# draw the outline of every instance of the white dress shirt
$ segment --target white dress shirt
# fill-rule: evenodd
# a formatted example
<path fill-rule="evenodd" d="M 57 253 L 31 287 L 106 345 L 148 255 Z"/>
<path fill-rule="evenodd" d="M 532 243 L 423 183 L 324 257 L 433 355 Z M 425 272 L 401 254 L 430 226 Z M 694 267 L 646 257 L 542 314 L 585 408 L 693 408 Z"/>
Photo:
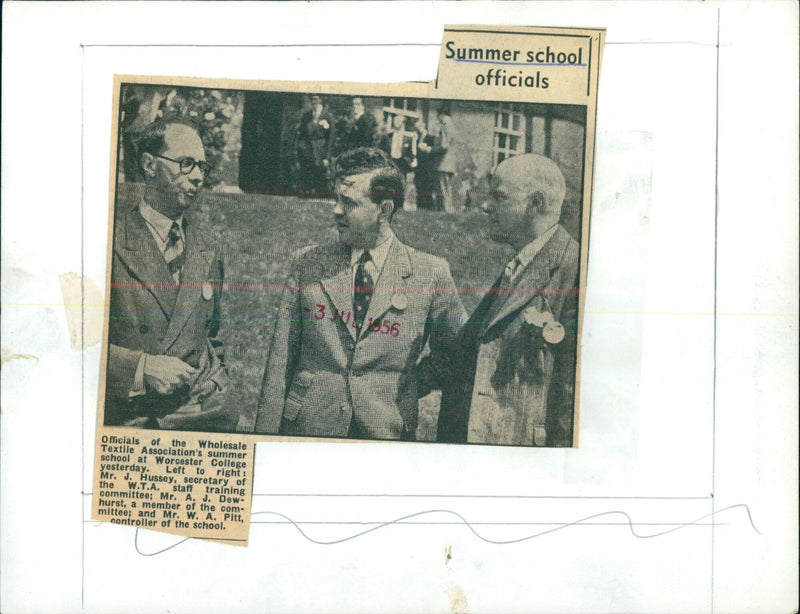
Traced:
<path fill-rule="evenodd" d="M 184 248 L 186 244 L 183 226 L 183 215 L 174 220 L 164 215 L 153 208 L 142 198 L 139 205 L 139 210 L 146 223 L 149 231 L 158 245 L 163 256 L 165 253 L 169 239 L 169 235 L 173 222 L 177 222 L 179 235 Z M 177 271 L 171 275 L 177 284 L 180 280 L 180 271 Z"/>
<path fill-rule="evenodd" d="M 550 239 L 558 228 L 557 222 L 541 235 L 526 245 L 506 266 L 505 273 L 509 280 L 509 283 L 513 284 L 522 272 Z"/>
<path fill-rule="evenodd" d="M 352 248 L 350 261 L 351 269 L 351 296 L 355 285 L 355 277 L 359 259 L 364 251 L 369 251 L 371 258 L 365 265 L 366 270 L 373 279 L 373 285 L 376 285 L 389 251 L 392 241 L 396 237 L 390 229 L 387 237 L 377 246 L 368 250 L 357 248 Z"/>

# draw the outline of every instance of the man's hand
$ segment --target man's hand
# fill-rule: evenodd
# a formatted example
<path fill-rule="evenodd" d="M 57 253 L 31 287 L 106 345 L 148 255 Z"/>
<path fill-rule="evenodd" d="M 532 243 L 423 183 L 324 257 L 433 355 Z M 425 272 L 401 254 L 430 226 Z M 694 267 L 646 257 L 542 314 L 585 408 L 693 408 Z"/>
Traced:
<path fill-rule="evenodd" d="M 189 383 L 196 374 L 198 370 L 176 357 L 160 355 L 146 355 L 144 365 L 144 381 L 147 389 L 160 394 L 172 394 L 179 387 Z"/>

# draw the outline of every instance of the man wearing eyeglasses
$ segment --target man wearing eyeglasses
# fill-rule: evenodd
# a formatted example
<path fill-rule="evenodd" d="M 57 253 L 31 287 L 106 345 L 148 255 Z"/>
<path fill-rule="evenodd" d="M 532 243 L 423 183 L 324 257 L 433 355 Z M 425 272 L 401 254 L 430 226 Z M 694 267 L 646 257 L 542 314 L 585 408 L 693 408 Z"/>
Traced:
<path fill-rule="evenodd" d="M 104 424 L 183 430 L 227 431 L 235 429 L 237 416 L 224 407 L 224 393 L 229 381 L 215 340 L 220 324 L 220 297 L 223 278 L 223 266 L 219 246 L 187 220 L 184 214 L 191 209 L 209 169 L 200 137 L 193 127 L 179 123 L 157 122 L 147 127 L 136 139 L 136 149 L 145 184 L 143 196 L 134 207 L 116 213 L 111 278 Z"/>

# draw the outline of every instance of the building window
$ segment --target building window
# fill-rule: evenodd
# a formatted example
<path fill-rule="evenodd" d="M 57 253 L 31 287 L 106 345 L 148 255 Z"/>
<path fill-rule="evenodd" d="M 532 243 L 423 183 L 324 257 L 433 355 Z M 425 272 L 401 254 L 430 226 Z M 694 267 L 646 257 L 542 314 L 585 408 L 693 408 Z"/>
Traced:
<path fill-rule="evenodd" d="M 513 103 L 504 103 L 495 109 L 493 150 L 494 166 L 508 158 L 525 152 L 525 118 L 521 104 Z"/>
<path fill-rule="evenodd" d="M 399 115 L 405 118 L 405 126 L 407 130 L 412 129 L 416 121 L 422 118 L 422 111 L 419 99 L 409 98 L 384 98 L 383 105 L 383 123 L 387 132 L 392 132 L 394 117 Z"/>

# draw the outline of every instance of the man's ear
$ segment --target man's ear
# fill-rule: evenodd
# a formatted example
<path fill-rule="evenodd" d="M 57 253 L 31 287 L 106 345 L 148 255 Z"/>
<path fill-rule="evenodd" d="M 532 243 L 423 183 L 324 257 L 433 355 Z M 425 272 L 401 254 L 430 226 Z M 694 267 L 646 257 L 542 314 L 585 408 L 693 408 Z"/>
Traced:
<path fill-rule="evenodd" d="M 146 152 L 141 155 L 141 159 L 140 159 L 142 171 L 146 177 L 152 178 L 156 176 L 156 159 L 151 153 Z"/>
<path fill-rule="evenodd" d="M 394 202 L 390 199 L 383 199 L 380 205 L 381 215 L 388 221 L 391 219 L 394 208 Z"/>
<path fill-rule="evenodd" d="M 543 212 L 546 204 L 545 199 L 544 193 L 540 191 L 536 191 L 529 195 L 528 200 L 526 211 L 529 215 L 535 213 L 539 213 Z"/>

